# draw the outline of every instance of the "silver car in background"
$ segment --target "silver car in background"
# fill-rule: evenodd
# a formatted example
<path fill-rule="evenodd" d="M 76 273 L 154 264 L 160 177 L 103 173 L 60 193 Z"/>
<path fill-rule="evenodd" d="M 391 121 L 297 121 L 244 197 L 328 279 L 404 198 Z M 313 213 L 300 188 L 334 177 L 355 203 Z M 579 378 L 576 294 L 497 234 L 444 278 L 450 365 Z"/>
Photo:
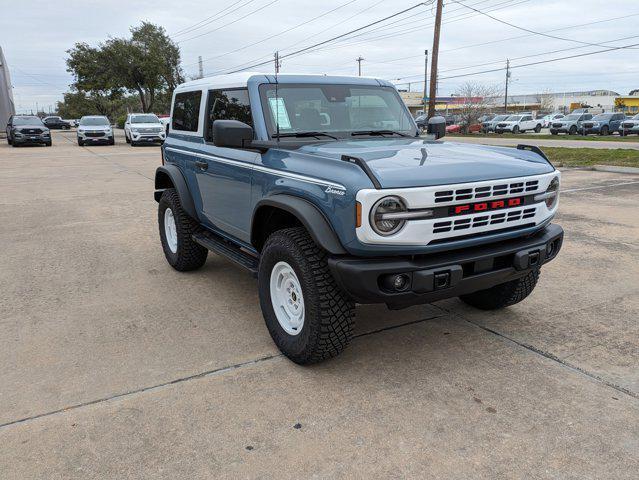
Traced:
<path fill-rule="evenodd" d="M 80 120 L 77 132 L 77 140 L 79 146 L 83 146 L 86 144 L 103 144 L 114 145 L 114 134 L 110 122 L 106 116 L 83 116 Z"/>

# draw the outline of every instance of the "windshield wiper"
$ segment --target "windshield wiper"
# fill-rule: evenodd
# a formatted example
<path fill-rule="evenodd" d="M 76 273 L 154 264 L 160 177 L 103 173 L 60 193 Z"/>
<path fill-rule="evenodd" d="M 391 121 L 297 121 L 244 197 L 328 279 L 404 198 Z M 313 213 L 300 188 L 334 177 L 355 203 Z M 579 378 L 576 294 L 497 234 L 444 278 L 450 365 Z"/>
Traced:
<path fill-rule="evenodd" d="M 282 133 L 278 134 L 276 133 L 272 135 L 272 138 L 280 138 L 293 137 L 297 138 L 316 137 L 324 136 L 333 139 L 338 140 L 338 137 L 332 135 L 325 132 L 315 131 L 305 131 L 303 132 Z"/>
<path fill-rule="evenodd" d="M 406 134 L 402 132 L 391 130 L 368 130 L 366 131 L 356 131 L 351 133 L 351 136 L 362 136 L 366 135 L 373 136 L 377 136 L 396 135 L 404 137 L 413 137 L 413 136 Z"/>

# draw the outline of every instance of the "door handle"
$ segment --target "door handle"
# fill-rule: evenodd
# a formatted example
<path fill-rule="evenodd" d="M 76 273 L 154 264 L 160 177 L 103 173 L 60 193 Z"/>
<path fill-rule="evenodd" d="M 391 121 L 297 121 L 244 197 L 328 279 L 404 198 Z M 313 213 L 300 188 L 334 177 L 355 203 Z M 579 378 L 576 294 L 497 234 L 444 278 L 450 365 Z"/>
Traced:
<path fill-rule="evenodd" d="M 197 168 L 204 171 L 208 169 L 208 163 L 204 161 L 196 161 L 195 164 Z"/>

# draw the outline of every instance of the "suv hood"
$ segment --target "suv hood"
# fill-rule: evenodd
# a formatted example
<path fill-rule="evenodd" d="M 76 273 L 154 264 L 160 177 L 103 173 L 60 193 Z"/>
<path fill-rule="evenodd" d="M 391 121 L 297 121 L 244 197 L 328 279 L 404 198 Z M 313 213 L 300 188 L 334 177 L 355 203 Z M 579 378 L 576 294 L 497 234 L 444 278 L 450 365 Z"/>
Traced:
<path fill-rule="evenodd" d="M 497 147 L 449 142 L 436 142 L 419 139 L 394 139 L 343 141 L 302 146 L 298 152 L 340 160 L 343 155 L 355 156 L 365 161 L 379 181 L 383 188 L 395 188 L 442 185 L 507 178 L 513 178 L 548 173 L 555 170 L 545 159 L 533 152 L 504 147 Z"/>

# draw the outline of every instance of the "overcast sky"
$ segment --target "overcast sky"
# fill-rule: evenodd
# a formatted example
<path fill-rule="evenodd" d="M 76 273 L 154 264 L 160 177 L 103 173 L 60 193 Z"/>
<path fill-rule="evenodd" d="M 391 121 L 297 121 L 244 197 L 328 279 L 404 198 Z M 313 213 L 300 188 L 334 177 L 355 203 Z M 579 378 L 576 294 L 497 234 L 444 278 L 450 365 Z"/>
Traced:
<path fill-rule="evenodd" d="M 127 36 L 129 27 L 145 20 L 164 26 L 181 48 L 183 67 L 187 77 L 197 74 L 198 55 L 204 56 L 204 74 L 213 74 L 270 59 L 276 49 L 282 55 L 347 32 L 415 5 L 412 0 L 322 0 L 174 0 L 132 1 L 112 0 L 103 2 L 70 0 L 59 2 L 31 0 L 26 4 L 4 0 L 0 4 L 0 41 L 11 72 L 17 108 L 21 111 L 53 106 L 72 81 L 65 67 L 66 52 L 76 41 L 95 45 L 109 37 Z M 449 95 L 467 80 L 490 84 L 503 84 L 505 73 L 500 71 L 457 78 L 448 77 L 504 67 L 507 57 L 515 65 L 598 51 L 610 47 L 639 44 L 639 0 L 565 0 L 459 0 L 464 4 L 514 25 L 564 39 L 555 39 L 527 33 L 471 10 L 453 0 L 445 0 L 440 59 L 441 80 L 438 95 Z M 357 75 L 357 57 L 361 55 L 363 74 L 393 80 L 419 82 L 423 77 L 423 51 L 432 48 L 434 9 L 430 6 L 423 6 L 306 54 L 283 59 L 282 72 Z M 639 87 L 639 48 L 635 47 L 513 70 L 511 88 L 512 94 L 600 89 L 609 89 L 624 94 Z M 251 70 L 273 72 L 273 64 Z M 421 90 L 424 84 L 414 83 L 412 89 Z"/>

